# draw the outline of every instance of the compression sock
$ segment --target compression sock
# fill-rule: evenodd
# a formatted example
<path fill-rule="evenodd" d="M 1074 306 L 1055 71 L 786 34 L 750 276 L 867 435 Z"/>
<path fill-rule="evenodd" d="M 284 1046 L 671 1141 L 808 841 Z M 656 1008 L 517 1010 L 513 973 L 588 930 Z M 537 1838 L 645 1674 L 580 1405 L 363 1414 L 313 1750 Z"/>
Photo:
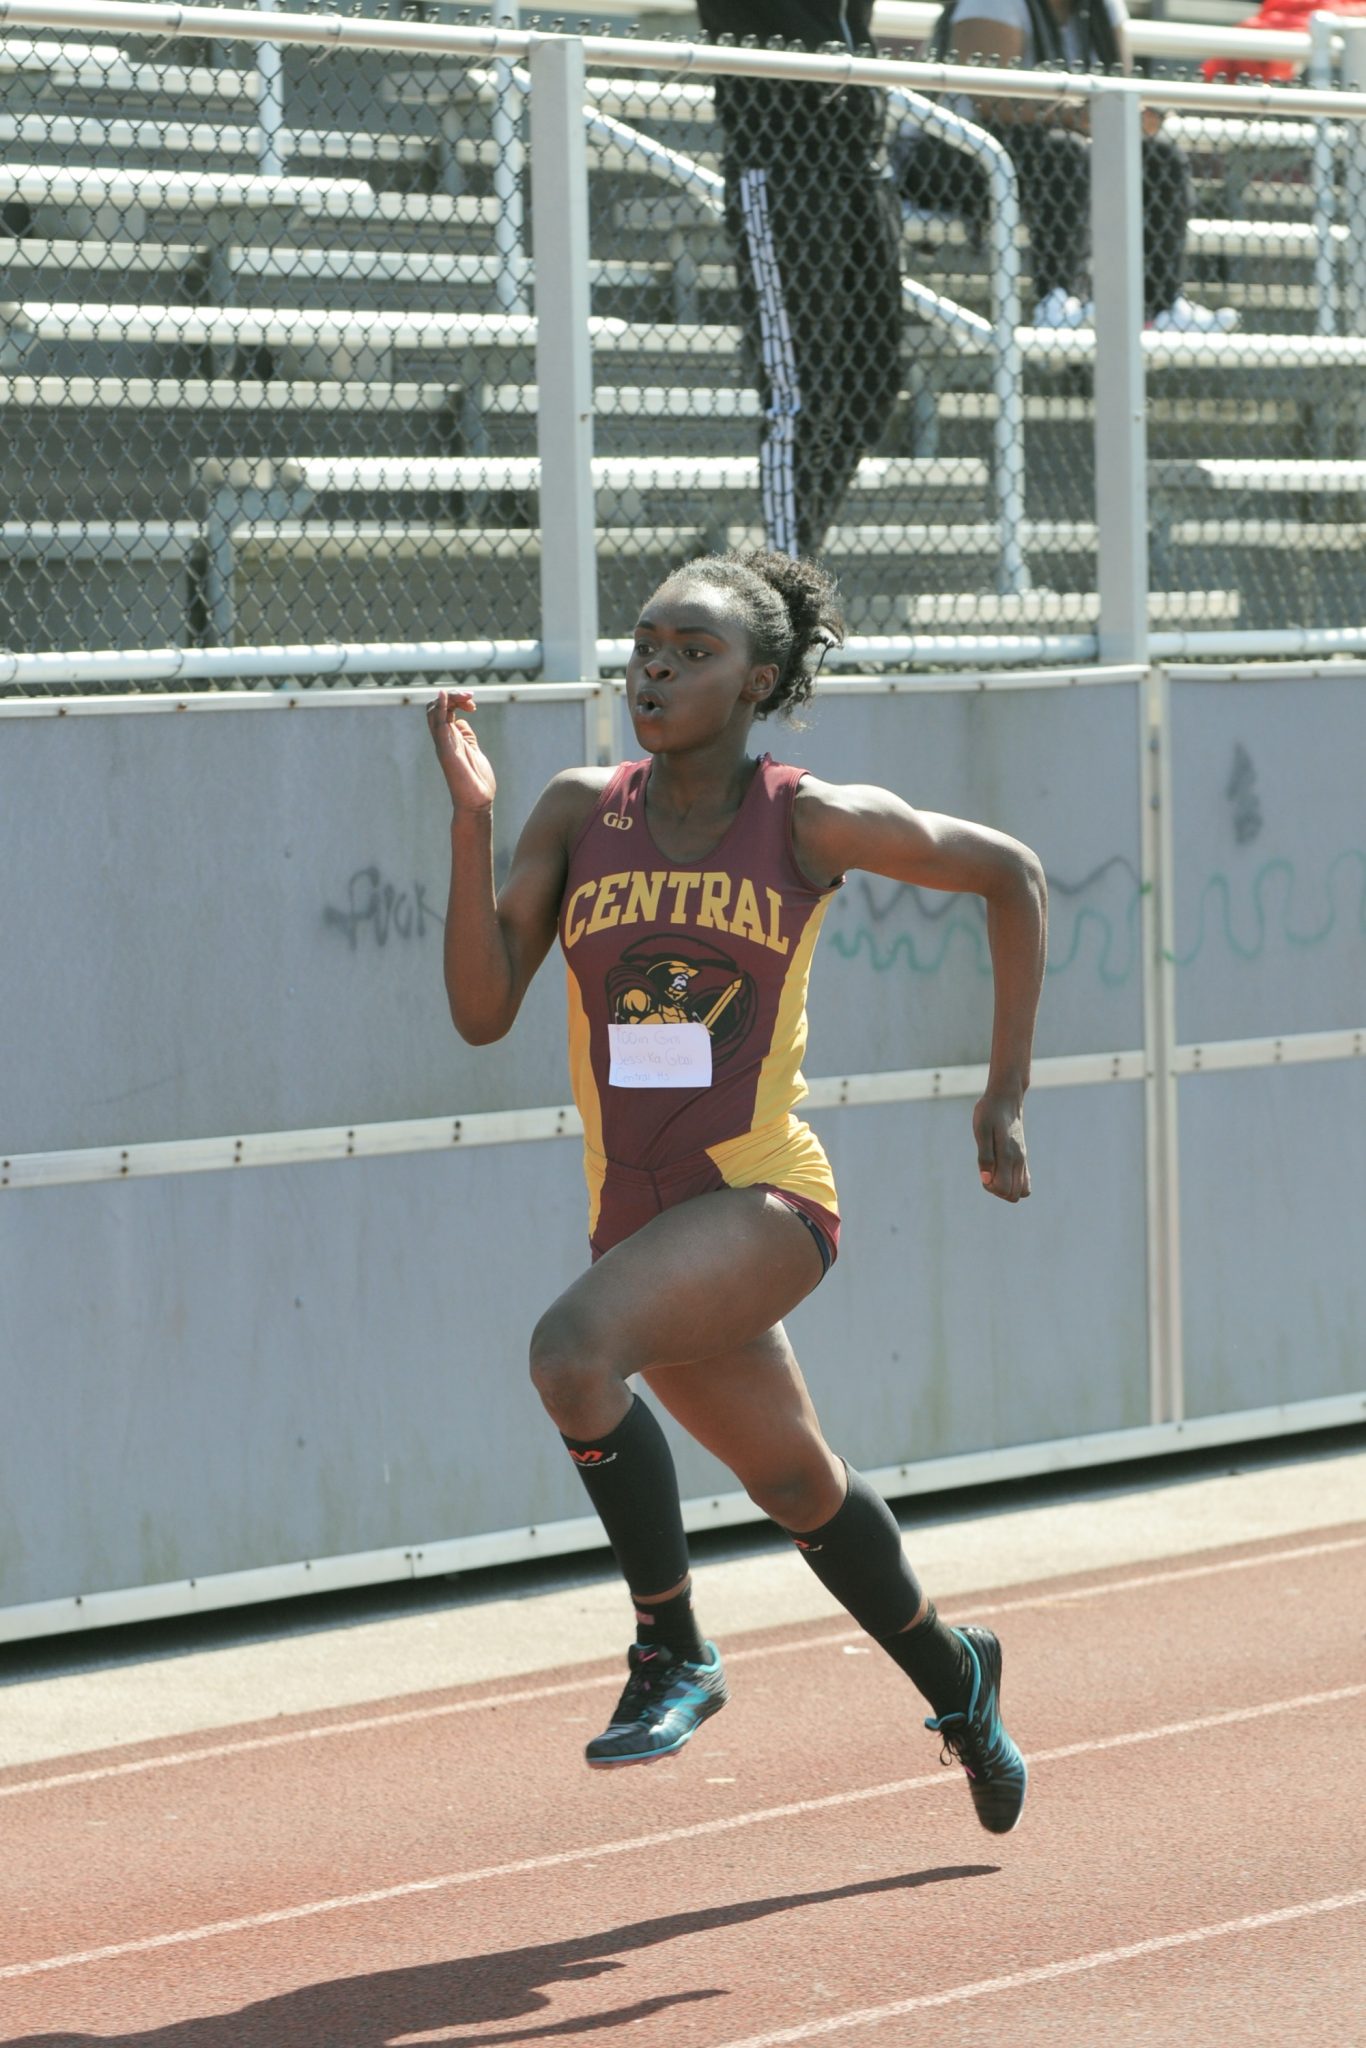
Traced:
<path fill-rule="evenodd" d="M 964 1704 L 972 1683 L 972 1669 L 969 1654 L 959 1637 L 939 1621 L 932 1604 L 917 1626 L 909 1627 L 924 1603 L 924 1592 L 903 1551 L 900 1528 L 885 1502 L 860 1474 L 848 1467 L 848 1488 L 844 1502 L 827 1524 L 806 1532 L 788 1532 L 819 1580 L 906 1673 L 939 1715 Z"/>
<path fill-rule="evenodd" d="M 703 1662 L 707 1652 L 692 1608 L 691 1580 L 679 1593 L 667 1601 L 651 1603 L 648 1609 L 637 1599 L 635 1604 L 636 1640 L 640 1645 L 661 1646 L 686 1661 Z"/>
<path fill-rule="evenodd" d="M 940 1621 L 932 1601 L 923 1619 L 913 1627 L 879 1640 L 883 1649 L 911 1679 L 938 1716 L 966 1708 L 973 1683 L 973 1670 L 968 1651 L 959 1635 Z"/>
<path fill-rule="evenodd" d="M 657 1418 L 644 1402 L 634 1395 L 631 1406 L 617 1427 L 598 1440 L 563 1439 L 604 1528 L 636 1608 L 640 1640 L 657 1642 L 684 1655 L 702 1655 L 702 1644 L 691 1614 L 690 1590 L 686 1587 L 671 1599 L 647 1608 L 638 1593 L 665 1590 L 687 1580 L 689 1561 L 672 1454 Z"/>

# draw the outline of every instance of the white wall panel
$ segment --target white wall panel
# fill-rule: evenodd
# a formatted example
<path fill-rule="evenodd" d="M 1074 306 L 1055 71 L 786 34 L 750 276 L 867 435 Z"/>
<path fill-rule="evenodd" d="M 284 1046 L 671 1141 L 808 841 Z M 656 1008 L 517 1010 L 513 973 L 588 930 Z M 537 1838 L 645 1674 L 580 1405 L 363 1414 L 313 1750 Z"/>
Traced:
<path fill-rule="evenodd" d="M 1359 1027 L 1366 1019 L 1366 685 L 1360 677 L 1200 683 L 1184 680 L 1173 687 L 1172 754 L 1177 843 L 1175 945 L 1178 1037 L 1185 1043 Z"/>
<path fill-rule="evenodd" d="M 1366 1061 L 1192 1076 L 1180 1082 L 1183 1270 L 1187 1408 L 1192 1416 L 1348 1393 L 1366 1388 L 1366 1193 L 1354 1152 L 1366 1124 Z"/>
<path fill-rule="evenodd" d="M 0 1440 L 0 1612 L 7 1634 L 72 1625 L 74 1596 L 115 1596 L 87 1612 L 177 1611 L 217 1582 L 227 1600 L 308 1584 L 303 1559 L 340 1584 L 426 1567 L 407 1556 L 523 1555 L 597 1540 L 584 1496 L 526 1380 L 526 1345 L 538 1312 L 583 1265 L 586 1209 L 576 1141 L 513 1142 L 338 1161 L 101 1180 L 6 1193 L 0 1343 L 9 1419 Z M 447 810 L 419 708 L 311 708 L 308 714 L 9 718 L 0 729 L 0 844 L 9 872 L 0 981 L 0 1152 L 50 1151 L 557 1104 L 566 1100 L 561 969 L 550 960 L 510 1040 L 474 1051 L 450 1031 L 440 977 Z M 986 1198 L 977 1182 L 968 1095 L 816 1111 L 841 1187 L 846 1240 L 839 1265 L 790 1323 L 833 1443 L 864 1468 L 1033 1469 L 1155 1447 L 1148 1231 L 1169 1197 L 1144 1138 L 1150 1091 L 1100 1065 L 1031 1095 L 1027 1114 L 1036 1193 L 1016 1210 Z M 1366 735 L 1359 684 L 1175 685 L 1172 830 L 1180 1038 L 1361 1026 L 1366 994 L 1355 843 Z M 775 728 L 767 743 L 834 780 L 876 778 L 920 804 L 990 820 L 1036 845 L 1051 876 L 1053 921 L 1038 1050 L 1046 1056 L 1126 1052 L 1143 1044 L 1138 697 L 1125 683 L 1070 691 L 829 695 L 797 735 Z M 1207 1428 L 1288 1405 L 1357 1400 L 1366 1382 L 1360 1268 L 1366 1199 L 1340 1148 L 1366 1112 L 1366 1068 L 1334 1064 L 1187 1076 L 1178 1100 L 1185 1411 Z M 831 909 L 814 971 L 810 1076 L 947 1069 L 986 1058 L 992 994 L 978 904 L 854 877 Z M 485 707 L 479 726 L 500 773 L 499 864 L 542 783 L 584 753 L 581 703 Z M 731 1476 L 674 1432 L 684 1496 L 743 1513 Z"/>
<path fill-rule="evenodd" d="M 441 981 L 441 947 L 449 865 L 446 798 L 421 709 L 362 711 L 341 706 L 330 712 L 7 720 L 0 738 L 0 867 L 24 882 L 7 893 L 0 988 L 0 1143 L 15 1152 L 381 1120 L 564 1100 L 561 990 L 553 970 L 542 979 L 513 1039 L 475 1054 L 452 1033 Z M 497 857 L 505 865 L 522 818 L 551 774 L 584 756 L 581 704 L 534 706 L 493 703 L 476 714 L 500 773 Z"/>
<path fill-rule="evenodd" d="M 977 819 L 1020 837 L 1040 851 L 1052 893 L 1049 970 L 1037 1041 L 1040 1055 L 1124 1049 L 1142 1044 L 1139 817 L 1136 692 L 1130 685 L 1070 691 L 816 698 L 806 730 L 793 735 L 776 724 L 762 739 L 781 758 L 797 760 L 828 779 L 881 783 L 919 807 Z M 984 1059 L 989 1048 L 991 987 L 984 910 L 978 898 L 948 896 L 857 874 L 828 912 L 813 982 L 811 1072 L 825 1073 L 963 1063 Z"/>

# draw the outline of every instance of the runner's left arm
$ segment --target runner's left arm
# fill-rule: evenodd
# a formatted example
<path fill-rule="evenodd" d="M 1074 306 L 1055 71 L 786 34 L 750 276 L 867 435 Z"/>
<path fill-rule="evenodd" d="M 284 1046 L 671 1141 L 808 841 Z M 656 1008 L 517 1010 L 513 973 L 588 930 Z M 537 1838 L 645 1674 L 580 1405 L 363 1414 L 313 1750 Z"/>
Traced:
<path fill-rule="evenodd" d="M 976 893 L 984 898 L 996 996 L 987 1086 L 972 1115 L 981 1181 L 987 1191 L 1011 1203 L 1029 1196 L 1030 1182 L 1023 1132 L 1023 1098 L 1029 1084 L 1033 1036 L 1046 956 L 1047 890 L 1042 864 L 1031 849 L 1008 835 L 962 819 L 912 808 L 892 792 L 874 786 L 829 784 L 807 776 L 799 786 L 794 812 L 794 844 L 800 863 L 812 880 L 825 885 L 854 867 L 915 887 Z"/>

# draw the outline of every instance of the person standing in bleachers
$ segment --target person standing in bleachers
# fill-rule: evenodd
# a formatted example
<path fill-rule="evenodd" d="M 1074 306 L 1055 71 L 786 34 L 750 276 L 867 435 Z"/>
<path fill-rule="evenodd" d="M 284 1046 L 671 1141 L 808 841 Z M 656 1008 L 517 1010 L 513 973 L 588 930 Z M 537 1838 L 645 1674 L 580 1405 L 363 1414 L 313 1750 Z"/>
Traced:
<path fill-rule="evenodd" d="M 727 230 L 734 249 L 748 356 L 761 401 L 760 477 L 763 517 L 769 548 L 794 557 L 818 555 L 863 455 L 877 445 L 899 391 L 902 322 L 899 211 L 883 152 L 885 100 L 871 88 L 738 77 L 717 79 L 714 104 L 724 135 Z M 697 0 L 705 37 L 870 51 L 871 0 Z"/>
<path fill-rule="evenodd" d="M 1094 307 L 1082 294 L 1090 227 L 1090 153 L 1087 109 L 1080 103 L 962 97 L 954 106 L 1004 143 L 1015 166 L 1021 207 L 1029 232 L 1035 298 L 1034 325 L 1040 329 L 1074 328 L 1093 324 Z M 932 36 L 928 55 L 937 60 L 1005 68 L 1131 72 L 1125 0 L 946 0 Z M 1198 305 L 1184 293 L 1187 224 L 1191 208 L 1190 172 L 1176 144 L 1160 133 L 1161 114 L 1145 108 L 1142 150 L 1145 316 L 1156 330 L 1225 332 L 1239 324 L 1235 310 Z M 979 164 L 920 130 L 898 137 L 898 183 L 906 204 L 926 210 L 960 212 L 979 229 L 987 212 L 986 178 Z"/>

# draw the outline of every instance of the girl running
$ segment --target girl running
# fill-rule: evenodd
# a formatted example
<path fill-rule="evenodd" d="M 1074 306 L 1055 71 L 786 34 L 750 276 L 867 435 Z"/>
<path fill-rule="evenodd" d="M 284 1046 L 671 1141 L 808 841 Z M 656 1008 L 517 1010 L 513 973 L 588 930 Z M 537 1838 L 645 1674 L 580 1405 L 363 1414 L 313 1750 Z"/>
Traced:
<path fill-rule="evenodd" d="M 1030 1193 L 1021 1113 L 1045 953 L 1046 886 L 1037 856 L 998 831 L 912 808 L 884 788 L 831 784 L 747 750 L 752 723 L 809 699 L 820 657 L 844 632 L 832 581 L 811 563 L 755 551 L 696 560 L 668 578 L 641 612 L 627 669 L 627 704 L 643 758 L 616 768 L 574 767 L 551 780 L 524 827 L 502 890 L 492 883 L 494 771 L 465 716 L 476 708 L 469 693 L 440 691 L 427 717 L 453 806 L 444 971 L 453 1024 L 470 1044 L 490 1043 L 510 1030 L 531 980 L 557 935 L 567 962 L 571 1079 L 584 1127 L 592 1265 L 542 1316 L 531 1342 L 531 1376 L 600 1517 L 636 1609 L 628 1681 L 608 1727 L 586 1746 L 590 1766 L 645 1763 L 676 1752 L 728 1698 L 719 1652 L 698 1631 L 674 1464 L 658 1419 L 629 1383 L 637 1374 L 672 1417 L 732 1470 L 755 1503 L 786 1531 L 822 1582 L 913 1681 L 933 1710 L 926 1724 L 965 1767 L 980 1824 L 1004 1834 L 1020 1819 L 1027 1767 L 1000 1721 L 1001 1646 L 987 1628 L 943 1625 L 904 1555 L 899 1527 L 882 1498 L 828 1446 L 781 1321 L 830 1271 L 841 1229 L 831 1170 L 815 1135 L 798 1119 L 809 963 L 825 908 L 851 867 L 917 886 L 984 896 L 996 996 L 988 1084 L 972 1115 L 982 1187 L 1011 1204 Z"/>

